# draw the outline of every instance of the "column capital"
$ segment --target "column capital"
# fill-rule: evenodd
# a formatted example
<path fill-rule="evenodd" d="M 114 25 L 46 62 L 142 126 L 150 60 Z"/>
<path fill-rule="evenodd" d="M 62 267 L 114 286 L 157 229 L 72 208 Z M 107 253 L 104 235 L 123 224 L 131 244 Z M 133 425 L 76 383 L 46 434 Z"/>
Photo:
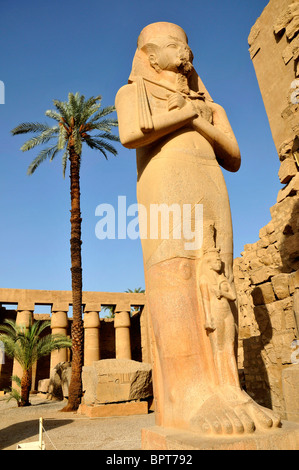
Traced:
<path fill-rule="evenodd" d="M 119 312 L 115 312 L 114 324 L 114 328 L 130 328 L 131 322 L 130 316 L 130 312 L 128 311 L 117 311 Z"/>
<path fill-rule="evenodd" d="M 100 328 L 100 323 L 99 312 L 97 311 L 88 311 L 84 313 L 84 328 Z"/>
<path fill-rule="evenodd" d="M 58 328 L 68 328 L 68 322 L 67 311 L 54 311 L 52 312 L 51 321 L 51 328 L 52 330 Z"/>
<path fill-rule="evenodd" d="M 33 323 L 33 310 L 25 309 L 18 309 L 16 319 L 16 324 L 21 325 L 25 325 L 25 327 L 29 327 L 29 325 Z"/>

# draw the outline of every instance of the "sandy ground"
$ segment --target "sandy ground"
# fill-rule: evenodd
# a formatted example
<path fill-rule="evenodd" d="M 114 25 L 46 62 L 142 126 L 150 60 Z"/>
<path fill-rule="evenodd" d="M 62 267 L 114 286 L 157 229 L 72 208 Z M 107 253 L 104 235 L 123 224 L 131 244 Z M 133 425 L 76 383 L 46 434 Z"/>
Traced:
<path fill-rule="evenodd" d="M 43 437 L 47 450 L 141 450 L 141 428 L 154 426 L 154 413 L 125 417 L 91 418 L 75 413 L 63 413 L 59 411 L 64 407 L 64 402 L 50 401 L 39 395 L 32 395 L 30 400 L 33 406 L 18 408 L 14 399 L 8 403 L 2 396 L 0 400 L 0 450 L 16 450 L 17 444 L 22 443 L 38 441 L 39 425 L 39 418 L 43 416 L 45 431 Z"/>

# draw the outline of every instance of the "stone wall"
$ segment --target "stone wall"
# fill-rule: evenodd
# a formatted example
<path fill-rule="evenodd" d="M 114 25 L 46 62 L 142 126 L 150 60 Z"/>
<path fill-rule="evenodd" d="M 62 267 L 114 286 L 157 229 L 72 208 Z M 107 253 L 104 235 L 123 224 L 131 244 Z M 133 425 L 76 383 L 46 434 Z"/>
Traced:
<path fill-rule="evenodd" d="M 263 99 L 272 133 L 274 142 L 278 152 L 283 142 L 292 140 L 299 130 L 298 111 L 298 100 L 294 100 L 299 90 L 299 86 L 296 82 L 299 78 L 299 38 L 298 34 L 299 2 L 292 0 L 271 0 L 253 26 L 248 39 L 250 48 L 249 50 Z"/>
<path fill-rule="evenodd" d="M 285 418 L 288 414 L 284 397 L 286 384 L 284 381 L 286 371 L 294 362 L 294 350 L 297 345 L 299 321 L 299 176 L 299 119 L 298 115 L 299 91 L 299 69 L 298 65 L 299 53 L 299 2 L 284 0 L 271 0 L 252 29 L 249 38 L 250 52 L 281 164 L 278 176 L 283 186 L 278 194 L 276 204 L 270 209 L 271 221 L 259 231 L 259 240 L 255 243 L 245 246 L 241 258 L 237 258 L 234 263 L 234 271 L 239 303 L 239 367 L 245 373 L 245 386 L 248 392 L 256 401 L 281 413 Z"/>

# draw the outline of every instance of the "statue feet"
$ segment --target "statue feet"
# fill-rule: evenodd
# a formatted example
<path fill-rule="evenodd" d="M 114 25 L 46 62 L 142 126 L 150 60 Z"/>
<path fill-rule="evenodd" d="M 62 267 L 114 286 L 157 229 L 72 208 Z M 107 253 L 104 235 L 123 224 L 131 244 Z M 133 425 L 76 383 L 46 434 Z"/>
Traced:
<path fill-rule="evenodd" d="M 252 433 L 256 430 L 265 431 L 279 427 L 281 423 L 280 418 L 272 410 L 262 407 L 255 402 L 243 391 L 235 387 L 228 386 L 224 388 L 219 392 L 207 399 L 201 407 L 198 413 L 192 419 L 190 424 L 193 431 L 199 432 L 208 435 L 219 435 L 248 434 Z"/>

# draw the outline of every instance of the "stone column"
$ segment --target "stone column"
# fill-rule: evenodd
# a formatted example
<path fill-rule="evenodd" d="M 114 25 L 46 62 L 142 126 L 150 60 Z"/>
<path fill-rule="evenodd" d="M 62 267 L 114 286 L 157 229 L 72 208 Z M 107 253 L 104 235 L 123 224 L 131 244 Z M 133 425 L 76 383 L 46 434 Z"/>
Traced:
<path fill-rule="evenodd" d="M 100 321 L 99 314 L 100 310 L 98 306 L 96 305 L 87 304 L 84 309 L 84 366 L 90 366 L 95 361 L 100 360 Z"/>
<path fill-rule="evenodd" d="M 34 306 L 35 308 L 34 302 L 26 302 L 22 301 L 24 302 L 19 302 L 17 310 L 16 323 L 17 326 L 23 325 L 27 329 L 31 323 L 32 324 L 34 320 L 33 318 Z M 23 370 L 20 364 L 14 358 L 13 365 L 13 370 L 12 375 L 17 375 L 21 380 L 23 375 Z M 18 388 L 15 382 L 13 382 L 13 388 L 19 389 Z M 33 377 L 32 386 L 34 386 L 35 377 Z"/>
<path fill-rule="evenodd" d="M 131 352 L 130 329 L 131 322 L 130 319 L 130 305 L 122 305 L 118 304 L 116 307 L 115 312 L 114 326 L 115 330 L 115 337 L 116 359 L 131 359 Z"/>
<path fill-rule="evenodd" d="M 58 304 L 54 304 L 52 308 L 51 325 L 51 330 L 52 335 L 57 334 L 67 336 L 68 323 L 68 319 L 67 314 L 69 307 L 69 303 L 60 303 Z M 51 355 L 50 370 L 51 370 L 60 362 L 68 362 L 68 352 L 67 348 L 62 348 L 64 349 L 56 350 L 52 351 Z"/>

